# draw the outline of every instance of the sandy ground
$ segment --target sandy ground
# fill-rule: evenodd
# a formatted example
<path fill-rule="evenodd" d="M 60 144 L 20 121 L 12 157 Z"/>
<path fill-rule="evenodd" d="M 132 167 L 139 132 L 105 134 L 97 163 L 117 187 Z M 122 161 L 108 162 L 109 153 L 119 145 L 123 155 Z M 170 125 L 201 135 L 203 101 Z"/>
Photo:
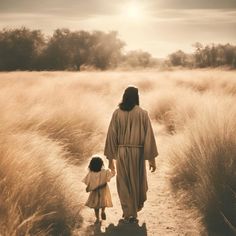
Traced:
<path fill-rule="evenodd" d="M 102 235 L 106 236 L 147 236 L 158 236 L 156 235 L 165 236 L 200 236 L 198 227 L 186 210 L 177 205 L 177 203 L 170 191 L 168 180 L 168 173 L 165 159 L 160 154 L 157 159 L 157 169 L 155 173 L 148 172 L 148 182 L 149 188 L 148 193 L 148 198 L 142 211 L 138 214 L 139 224 L 124 224 L 121 220 L 122 213 L 119 200 L 116 189 L 116 180 L 114 177 L 109 184 L 111 192 L 114 207 L 106 209 L 107 216 L 107 220 L 100 223 L 102 224 L 95 224 L 95 217 L 92 209 L 85 207 L 83 207 L 81 214 L 83 216 L 84 220 L 82 227 L 77 231 L 75 235 L 84 236 L 98 236 Z M 84 203 L 89 195 L 85 191 L 85 186 L 82 186 L 81 193 L 81 199 Z M 81 179 L 86 175 L 86 166 L 81 166 L 79 171 Z"/>

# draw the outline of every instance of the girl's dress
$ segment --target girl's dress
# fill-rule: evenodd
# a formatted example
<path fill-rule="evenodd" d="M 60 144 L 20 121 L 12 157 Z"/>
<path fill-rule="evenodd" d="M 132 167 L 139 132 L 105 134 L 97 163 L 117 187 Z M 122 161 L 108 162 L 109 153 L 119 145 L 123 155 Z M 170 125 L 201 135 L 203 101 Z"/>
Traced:
<path fill-rule="evenodd" d="M 108 169 L 102 169 L 101 171 L 97 172 L 90 171 L 82 181 L 83 182 L 87 185 L 87 191 L 90 192 L 88 199 L 85 205 L 91 208 L 97 209 L 105 207 L 111 207 L 113 206 L 111 198 L 111 196 L 108 184 L 106 184 L 115 174 L 115 172 Z"/>

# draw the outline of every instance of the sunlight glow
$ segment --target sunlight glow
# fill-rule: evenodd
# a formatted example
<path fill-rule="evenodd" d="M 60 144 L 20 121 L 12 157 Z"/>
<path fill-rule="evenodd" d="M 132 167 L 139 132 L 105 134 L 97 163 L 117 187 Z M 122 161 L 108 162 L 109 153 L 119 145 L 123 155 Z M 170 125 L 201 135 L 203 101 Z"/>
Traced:
<path fill-rule="evenodd" d="M 123 12 L 125 16 L 131 18 L 136 19 L 141 18 L 143 13 L 142 10 L 141 6 L 137 4 L 139 3 L 136 2 L 131 2 L 124 7 L 124 11 Z"/>

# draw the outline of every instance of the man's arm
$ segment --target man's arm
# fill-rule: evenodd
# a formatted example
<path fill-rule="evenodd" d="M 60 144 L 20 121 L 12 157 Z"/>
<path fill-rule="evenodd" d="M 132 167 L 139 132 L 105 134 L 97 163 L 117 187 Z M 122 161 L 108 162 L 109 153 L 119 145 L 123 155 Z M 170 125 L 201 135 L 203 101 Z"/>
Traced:
<path fill-rule="evenodd" d="M 114 160 L 113 159 L 109 159 L 109 163 L 108 168 L 112 170 L 110 171 L 115 171 L 115 167 Z"/>

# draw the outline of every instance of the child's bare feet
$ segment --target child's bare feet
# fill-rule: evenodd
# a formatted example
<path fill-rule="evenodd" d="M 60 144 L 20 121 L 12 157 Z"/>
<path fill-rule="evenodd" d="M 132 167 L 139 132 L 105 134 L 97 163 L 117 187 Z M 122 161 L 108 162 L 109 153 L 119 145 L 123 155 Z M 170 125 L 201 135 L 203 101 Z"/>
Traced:
<path fill-rule="evenodd" d="M 138 223 L 138 219 L 134 217 L 130 217 L 129 219 L 129 223 Z"/>
<path fill-rule="evenodd" d="M 101 215 L 102 220 L 106 220 L 106 216 L 105 212 L 102 212 Z"/>
<path fill-rule="evenodd" d="M 106 220 L 105 208 L 106 207 L 102 208 L 101 215 L 102 220 Z"/>

